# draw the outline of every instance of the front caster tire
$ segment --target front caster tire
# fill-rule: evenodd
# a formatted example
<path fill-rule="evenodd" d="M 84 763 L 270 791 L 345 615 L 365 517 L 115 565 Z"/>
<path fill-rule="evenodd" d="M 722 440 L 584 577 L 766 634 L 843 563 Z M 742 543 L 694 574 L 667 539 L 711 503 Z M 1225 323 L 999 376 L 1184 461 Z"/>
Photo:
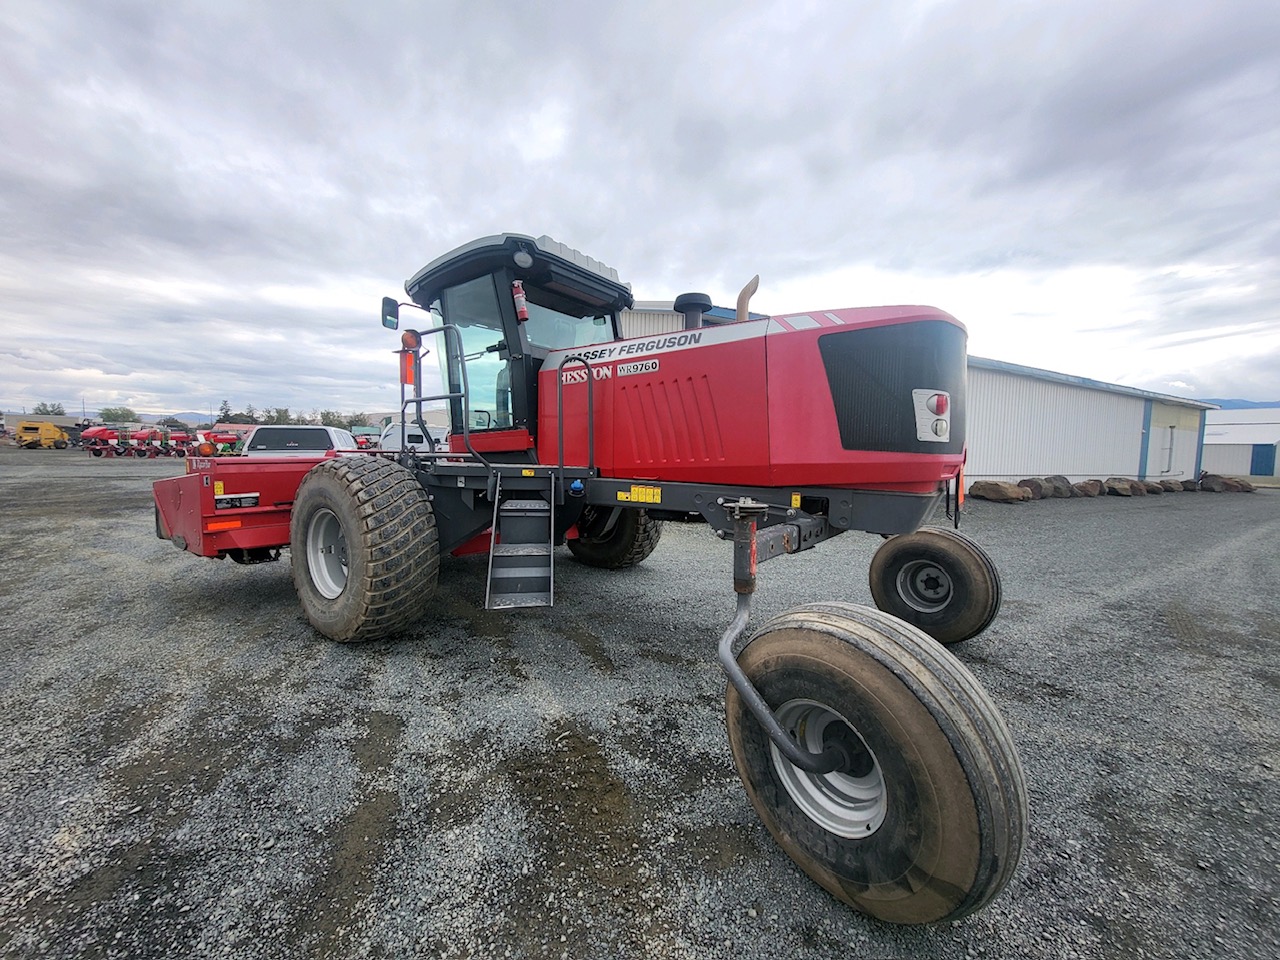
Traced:
<path fill-rule="evenodd" d="M 1002 595 L 1000 579 L 994 563 L 982 548 L 969 538 L 951 529 L 930 527 L 887 540 L 877 549 L 870 566 L 870 589 L 876 607 L 919 628 L 943 644 L 956 644 L 979 634 L 989 626 L 999 611 Z"/>
<path fill-rule="evenodd" d="M 632 509 L 619 509 L 615 518 L 608 508 L 584 507 L 577 525 L 580 532 L 579 538 L 567 541 L 567 545 L 574 558 L 585 565 L 609 569 L 620 569 L 638 564 L 651 554 L 660 540 L 662 524 L 642 510 Z"/>
<path fill-rule="evenodd" d="M 871 608 L 830 602 L 799 607 L 770 620 L 748 639 L 738 658 L 746 674 L 800 744 L 817 753 L 828 743 L 841 743 L 851 758 L 849 771 L 816 776 L 796 769 L 781 754 L 730 686 L 726 700 L 727 727 L 734 760 L 752 805 L 777 842 L 810 877 L 847 904 L 885 922 L 915 924 L 954 920 L 983 908 L 1013 876 L 1025 840 L 1027 797 L 1017 750 L 997 709 L 967 669 L 919 630 Z"/>
<path fill-rule="evenodd" d="M 388 459 L 356 456 L 327 459 L 310 470 L 300 484 L 292 512 L 290 549 L 293 579 L 306 617 L 321 634 L 338 642 L 356 642 L 388 636 L 404 630 L 422 616 L 438 585 L 439 547 L 435 518 L 424 489 L 410 470 Z"/>

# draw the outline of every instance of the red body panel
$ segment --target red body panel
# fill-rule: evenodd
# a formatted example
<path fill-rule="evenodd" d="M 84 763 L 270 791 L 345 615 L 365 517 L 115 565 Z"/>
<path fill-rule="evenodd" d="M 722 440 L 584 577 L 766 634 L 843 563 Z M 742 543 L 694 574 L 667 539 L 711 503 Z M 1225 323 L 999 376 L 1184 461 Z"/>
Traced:
<path fill-rule="evenodd" d="M 958 472 L 964 454 L 911 454 L 843 449 L 830 390 L 818 345 L 819 336 L 837 331 L 922 320 L 958 321 L 931 307 L 884 307 L 841 310 L 714 326 L 552 353 L 539 374 L 539 461 L 558 462 L 556 367 L 567 354 L 586 355 L 593 367 L 595 391 L 595 464 L 606 477 L 778 487 L 797 486 L 853 487 L 927 493 Z M 565 464 L 582 465 L 587 461 L 585 368 L 577 364 L 565 367 Z"/>
<path fill-rule="evenodd" d="M 503 452 L 522 451 L 534 448 L 533 440 L 527 430 L 500 430 L 472 433 L 470 437 L 473 449 L 479 452 Z M 448 436 L 449 453 L 464 453 L 468 451 L 462 434 L 452 433 Z"/>
<path fill-rule="evenodd" d="M 156 481 L 153 489 L 163 528 L 170 539 L 181 538 L 187 551 L 206 557 L 224 556 L 228 550 L 286 546 L 290 540 L 289 526 L 292 505 L 303 476 L 325 457 L 303 458 L 298 457 L 210 458 L 194 457 L 187 460 L 188 471 L 184 476 Z M 257 494 L 258 505 L 250 507 L 218 507 L 219 498 L 242 497 Z"/>

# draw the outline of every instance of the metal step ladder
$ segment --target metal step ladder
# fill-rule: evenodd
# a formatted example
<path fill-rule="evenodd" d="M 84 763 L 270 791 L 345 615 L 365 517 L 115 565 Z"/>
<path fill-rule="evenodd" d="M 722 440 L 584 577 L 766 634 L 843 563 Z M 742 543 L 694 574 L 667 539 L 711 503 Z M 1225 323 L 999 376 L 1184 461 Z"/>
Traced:
<path fill-rule="evenodd" d="M 529 495 L 531 491 L 520 491 L 521 498 L 504 499 L 501 490 L 501 474 L 496 477 L 494 500 L 495 504 L 485 605 L 487 609 L 552 606 L 554 595 L 553 551 L 554 507 L 554 482 L 548 482 L 548 500 Z"/>

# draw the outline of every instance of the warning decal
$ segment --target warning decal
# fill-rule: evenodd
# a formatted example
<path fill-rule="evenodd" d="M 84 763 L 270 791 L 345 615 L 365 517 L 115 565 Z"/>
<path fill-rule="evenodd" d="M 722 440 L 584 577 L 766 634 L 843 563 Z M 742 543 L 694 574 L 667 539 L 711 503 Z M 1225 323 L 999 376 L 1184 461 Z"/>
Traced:
<path fill-rule="evenodd" d="M 629 491 L 617 491 L 617 500 L 621 502 L 644 503 L 661 504 L 661 488 L 656 486 L 633 485 Z"/>

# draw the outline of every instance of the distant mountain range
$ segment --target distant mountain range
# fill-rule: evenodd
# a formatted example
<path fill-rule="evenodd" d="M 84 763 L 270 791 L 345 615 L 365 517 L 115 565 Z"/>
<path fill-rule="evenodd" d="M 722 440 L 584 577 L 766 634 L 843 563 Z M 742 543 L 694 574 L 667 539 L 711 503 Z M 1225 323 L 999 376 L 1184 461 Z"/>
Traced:
<path fill-rule="evenodd" d="M 1216 404 L 1223 409 L 1229 410 L 1240 409 L 1250 409 L 1280 407 L 1280 400 L 1259 402 L 1237 399 L 1207 398 L 1201 398 L 1200 402 Z"/>

